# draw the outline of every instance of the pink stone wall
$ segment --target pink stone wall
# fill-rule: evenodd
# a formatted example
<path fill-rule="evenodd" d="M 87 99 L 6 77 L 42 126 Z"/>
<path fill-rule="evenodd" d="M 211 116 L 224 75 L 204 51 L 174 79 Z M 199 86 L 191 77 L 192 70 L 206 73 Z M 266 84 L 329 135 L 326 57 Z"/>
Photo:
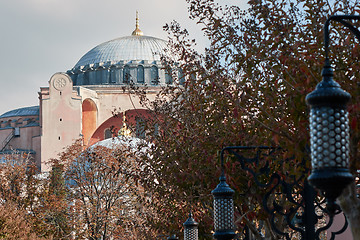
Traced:
<path fill-rule="evenodd" d="M 73 91 L 72 81 L 68 75 L 61 73 L 55 73 L 49 81 L 49 90 L 43 89 L 40 97 L 41 105 L 41 125 L 42 129 L 41 136 L 41 171 L 46 172 L 50 170 L 49 161 L 54 158 L 57 158 L 59 154 L 68 146 L 74 143 L 75 140 L 81 138 L 81 97 L 77 95 L 77 93 Z"/>

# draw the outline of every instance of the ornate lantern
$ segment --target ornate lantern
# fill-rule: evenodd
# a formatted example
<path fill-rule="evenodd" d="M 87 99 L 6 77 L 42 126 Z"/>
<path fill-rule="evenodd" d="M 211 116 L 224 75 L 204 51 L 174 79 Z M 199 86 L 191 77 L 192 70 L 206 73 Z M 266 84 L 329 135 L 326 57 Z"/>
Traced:
<path fill-rule="evenodd" d="M 212 192 L 214 199 L 214 224 L 215 230 L 214 237 L 219 240 L 225 240 L 232 239 L 236 235 L 234 231 L 234 205 L 233 200 L 234 190 L 232 190 L 226 182 L 226 178 L 223 172 L 220 178 L 220 182 L 217 186 Z"/>
<path fill-rule="evenodd" d="M 184 227 L 184 240 L 198 240 L 198 224 L 193 218 L 191 213 L 190 211 L 189 217 L 183 225 Z"/>
<path fill-rule="evenodd" d="M 350 144 L 348 112 L 346 106 L 351 96 L 341 88 L 339 84 L 333 80 L 333 71 L 327 58 L 322 72 L 323 80 L 317 86 L 315 90 L 306 96 L 306 101 L 310 108 L 310 135 L 312 167 L 312 172 L 308 179 L 311 184 L 317 188 L 323 191 L 328 202 L 328 209 L 333 213 L 336 209 L 335 199 L 341 194 L 343 190 L 354 178 L 349 171 L 349 148 Z"/>

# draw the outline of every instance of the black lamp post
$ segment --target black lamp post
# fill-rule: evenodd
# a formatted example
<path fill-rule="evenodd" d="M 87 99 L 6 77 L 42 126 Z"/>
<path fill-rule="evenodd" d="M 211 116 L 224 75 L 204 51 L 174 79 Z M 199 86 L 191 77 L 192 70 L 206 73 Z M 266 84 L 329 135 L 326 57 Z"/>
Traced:
<path fill-rule="evenodd" d="M 189 216 L 189 217 L 183 225 L 184 227 L 184 240 L 198 240 L 198 224 L 194 219 L 192 216 L 192 214 L 190 211 Z"/>
<path fill-rule="evenodd" d="M 332 80 L 333 74 L 328 59 L 327 59 L 322 73 L 323 79 L 312 93 L 307 95 L 306 100 L 311 109 L 310 112 L 310 132 L 312 168 L 312 172 L 308 179 L 311 184 L 324 192 L 328 202 L 328 206 L 329 210 L 334 211 L 335 203 L 336 198 L 341 194 L 343 190 L 354 178 L 348 170 L 349 162 L 349 148 L 350 142 L 348 113 L 346 109 L 346 105 L 350 98 L 350 94 L 341 89 L 339 84 Z"/>
<path fill-rule="evenodd" d="M 230 188 L 226 182 L 226 178 L 224 172 L 223 150 L 221 153 L 221 165 L 222 173 L 220 177 L 220 182 L 217 186 L 212 192 L 214 199 L 214 226 L 215 230 L 214 237 L 219 240 L 225 240 L 232 239 L 236 235 L 234 231 L 234 204 L 233 200 L 234 190 Z"/>
<path fill-rule="evenodd" d="M 331 214 L 335 212 L 337 208 L 335 201 L 349 183 L 353 181 L 353 177 L 349 170 L 350 141 L 348 113 L 346 107 L 351 97 L 350 94 L 343 90 L 338 83 L 333 80 L 333 73 L 328 56 L 329 32 L 329 24 L 330 20 L 338 21 L 347 27 L 360 39 L 359 31 L 348 22 L 343 20 L 360 19 L 360 16 L 332 16 L 326 21 L 324 29 L 326 58 L 322 73 L 323 79 L 317 86 L 315 90 L 306 96 L 306 101 L 310 108 L 310 136 L 312 167 L 312 172 L 308 179 L 311 184 L 317 188 L 323 191 L 328 202 L 327 207 Z"/>

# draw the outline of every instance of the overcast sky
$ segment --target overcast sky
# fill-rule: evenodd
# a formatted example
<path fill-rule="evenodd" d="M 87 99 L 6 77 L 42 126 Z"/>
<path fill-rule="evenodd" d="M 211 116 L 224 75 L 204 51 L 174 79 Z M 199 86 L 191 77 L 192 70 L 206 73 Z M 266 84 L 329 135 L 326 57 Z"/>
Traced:
<path fill-rule="evenodd" d="M 0 0 L 0 66 L 1 70 L 0 107 L 0 114 L 10 110 L 22 107 L 38 105 L 38 92 L 41 87 L 47 87 L 50 77 L 57 72 L 65 72 L 73 67 L 80 58 L 88 51 L 100 43 L 119 37 L 130 35 L 135 27 L 135 14 L 138 9 L 140 16 L 140 29 L 147 35 L 167 39 L 167 34 L 161 29 L 164 24 L 176 20 L 191 31 L 194 37 L 201 37 L 200 28 L 188 19 L 186 0 L 71 0 Z M 233 2 L 239 4 L 242 0 Z"/>

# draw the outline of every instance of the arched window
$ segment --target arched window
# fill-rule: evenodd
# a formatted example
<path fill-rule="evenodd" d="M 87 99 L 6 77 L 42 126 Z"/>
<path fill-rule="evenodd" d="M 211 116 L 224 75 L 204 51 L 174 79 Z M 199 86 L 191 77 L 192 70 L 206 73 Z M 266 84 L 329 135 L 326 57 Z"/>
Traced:
<path fill-rule="evenodd" d="M 83 85 L 89 85 L 89 71 L 87 71 L 84 73 L 83 80 Z"/>
<path fill-rule="evenodd" d="M 111 66 L 110 68 L 109 79 L 109 83 L 116 83 L 116 75 L 117 71 L 116 73 L 116 68 L 115 66 Z"/>
<path fill-rule="evenodd" d="M 103 69 L 104 68 L 100 67 L 95 70 L 96 75 L 95 79 L 96 78 L 94 82 L 96 84 L 101 84 L 102 82 L 102 75 Z"/>
<path fill-rule="evenodd" d="M 155 123 L 154 128 L 154 135 L 157 136 L 159 135 L 159 124 L 157 123 Z"/>
<path fill-rule="evenodd" d="M 144 67 L 141 65 L 139 65 L 137 69 L 137 83 L 142 83 L 146 82 L 144 80 Z"/>
<path fill-rule="evenodd" d="M 110 82 L 110 69 L 108 68 L 104 68 L 102 71 L 102 83 L 105 84 L 109 84 Z"/>
<path fill-rule="evenodd" d="M 151 69 L 151 84 L 155 85 L 159 84 L 159 77 L 158 68 L 156 66 L 152 66 Z"/>
<path fill-rule="evenodd" d="M 110 129 L 106 129 L 104 133 L 104 139 L 107 139 L 112 138 L 112 133 Z"/>
<path fill-rule="evenodd" d="M 144 139 L 145 137 L 145 122 L 142 118 L 138 117 L 136 117 L 136 137 L 139 138 Z"/>
<path fill-rule="evenodd" d="M 179 84 L 182 85 L 185 83 L 185 77 L 183 72 L 182 69 L 179 69 L 178 72 Z"/>
<path fill-rule="evenodd" d="M 74 82 L 74 86 L 77 85 L 83 85 L 84 83 L 84 71 L 79 71 L 79 72 L 76 76 L 76 81 Z"/>
<path fill-rule="evenodd" d="M 130 82 L 131 78 L 130 71 L 130 67 L 127 65 L 125 65 L 123 71 L 123 83 L 127 83 L 126 84 Z"/>
<path fill-rule="evenodd" d="M 96 83 L 96 71 L 93 69 L 91 69 L 89 73 L 89 85 L 95 85 Z"/>
<path fill-rule="evenodd" d="M 172 84 L 173 82 L 171 71 L 172 70 L 166 69 L 165 70 L 165 83 L 168 84 Z"/>

